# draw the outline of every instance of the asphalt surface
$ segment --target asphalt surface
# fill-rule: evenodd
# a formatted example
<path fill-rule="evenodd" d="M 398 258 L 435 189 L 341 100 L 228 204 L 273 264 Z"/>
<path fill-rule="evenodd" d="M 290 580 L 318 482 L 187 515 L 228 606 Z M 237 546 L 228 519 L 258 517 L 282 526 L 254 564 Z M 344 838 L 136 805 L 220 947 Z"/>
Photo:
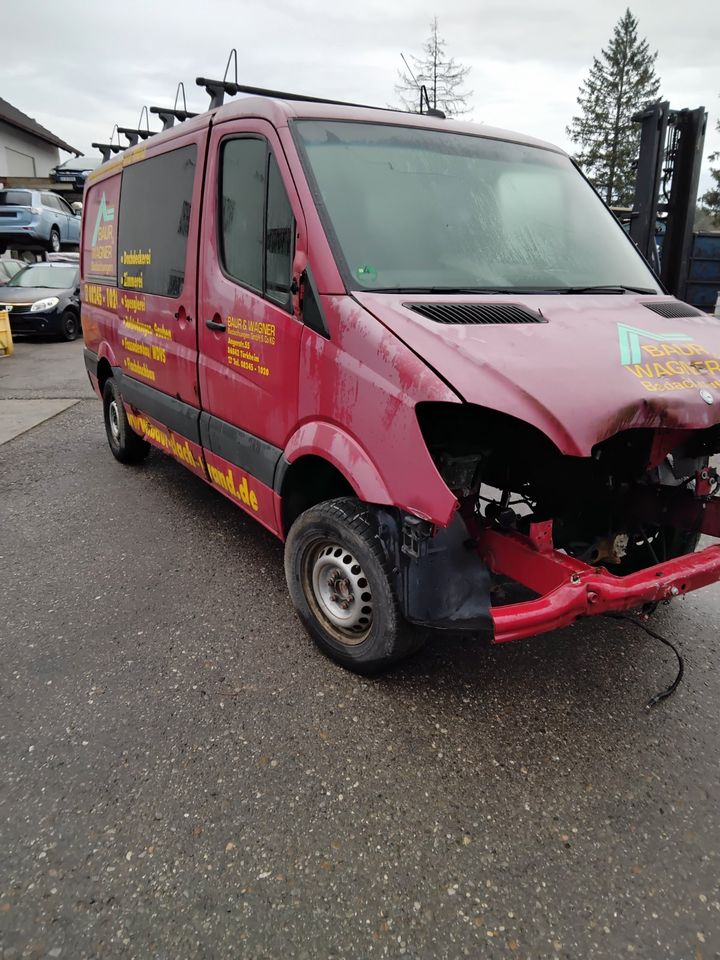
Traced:
<path fill-rule="evenodd" d="M 672 678 L 675 668 L 669 651 L 625 624 L 588 622 L 546 637 L 489 650 L 468 641 L 439 641 L 381 680 L 358 679 L 324 659 L 303 634 L 287 598 L 280 545 L 238 509 L 168 458 L 156 453 L 139 469 L 119 466 L 106 448 L 99 401 L 85 400 L 0 447 L 2 609 L 0 616 L 0 948 L 1 958 L 344 958 L 399 957 L 637 958 L 697 960 L 720 957 L 720 763 L 718 586 L 661 609 L 653 626 L 679 644 L 686 658 L 686 677 L 675 696 L 649 712 L 644 701 Z M 33 344 L 16 356 L 15 391 L 43 389 L 23 383 L 45 368 L 49 396 L 84 396 L 80 344 L 57 345 L 58 363 L 42 366 L 48 344 Z M 79 388 L 55 381 L 80 365 Z"/>

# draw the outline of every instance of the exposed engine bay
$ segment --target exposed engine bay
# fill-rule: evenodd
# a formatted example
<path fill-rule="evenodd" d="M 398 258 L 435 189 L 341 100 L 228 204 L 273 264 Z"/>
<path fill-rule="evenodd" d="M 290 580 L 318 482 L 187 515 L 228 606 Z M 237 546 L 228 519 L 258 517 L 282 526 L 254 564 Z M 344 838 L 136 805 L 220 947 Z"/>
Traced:
<path fill-rule="evenodd" d="M 418 417 L 428 448 L 443 479 L 465 507 L 470 509 L 486 527 L 528 535 L 532 526 L 552 520 L 552 546 L 587 564 L 606 567 L 620 576 L 694 551 L 703 526 L 704 502 L 718 490 L 718 474 L 709 464 L 709 458 L 720 449 L 720 430 L 717 426 L 700 431 L 640 428 L 621 431 L 596 444 L 590 457 L 563 456 L 545 435 L 532 426 L 507 415 L 469 404 L 459 405 L 450 411 L 446 404 L 420 404 Z"/>

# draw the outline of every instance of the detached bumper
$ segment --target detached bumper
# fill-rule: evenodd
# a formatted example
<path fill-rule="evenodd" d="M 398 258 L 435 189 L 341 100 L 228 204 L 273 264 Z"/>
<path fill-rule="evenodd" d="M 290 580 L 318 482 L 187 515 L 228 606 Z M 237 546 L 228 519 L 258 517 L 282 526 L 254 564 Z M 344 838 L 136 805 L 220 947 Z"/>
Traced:
<path fill-rule="evenodd" d="M 699 552 L 679 557 L 626 576 L 617 576 L 602 568 L 588 566 L 560 552 L 540 548 L 529 538 L 513 533 L 485 530 L 477 534 L 478 552 L 492 572 L 509 576 L 541 595 L 537 599 L 491 608 L 494 630 L 494 644 L 525 638 L 570 625 L 578 618 L 631 609 L 680 596 L 720 580 L 720 544 L 713 545 Z"/>

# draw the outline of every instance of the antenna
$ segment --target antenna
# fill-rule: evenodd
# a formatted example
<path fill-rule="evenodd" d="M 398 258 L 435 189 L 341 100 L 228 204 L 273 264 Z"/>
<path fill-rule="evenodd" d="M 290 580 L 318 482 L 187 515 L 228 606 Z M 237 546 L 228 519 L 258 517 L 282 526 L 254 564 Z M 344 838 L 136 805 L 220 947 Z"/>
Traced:
<path fill-rule="evenodd" d="M 236 95 L 240 90 L 238 83 L 237 51 L 234 47 L 230 52 L 222 80 L 214 80 L 203 77 L 196 77 L 196 84 L 204 88 L 210 98 L 210 103 L 208 109 L 212 110 L 220 107 L 223 105 L 226 93 L 231 96 Z M 234 82 L 227 80 L 228 72 L 233 61 L 234 63 Z"/>
<path fill-rule="evenodd" d="M 409 65 L 403 53 L 401 51 L 400 55 L 411 77 L 417 86 L 420 86 Z"/>

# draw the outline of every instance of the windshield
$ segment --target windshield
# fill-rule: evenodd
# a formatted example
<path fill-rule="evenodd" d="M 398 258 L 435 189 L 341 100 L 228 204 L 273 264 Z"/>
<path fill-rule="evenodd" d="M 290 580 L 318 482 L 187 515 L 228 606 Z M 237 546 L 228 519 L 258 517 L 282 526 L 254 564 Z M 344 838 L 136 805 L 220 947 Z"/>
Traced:
<path fill-rule="evenodd" d="M 35 266 L 30 266 L 20 271 L 11 279 L 7 285 L 9 287 L 69 289 L 77 286 L 78 270 L 72 266 L 64 267 L 55 267 L 48 264 L 39 264 Z"/>
<path fill-rule="evenodd" d="M 0 190 L 0 206 L 30 206 L 32 199 L 31 195 L 28 191 L 22 190 L 9 190 Z"/>
<path fill-rule="evenodd" d="M 322 215 L 351 289 L 418 289 L 443 288 L 551 290 L 599 286 L 629 286 L 660 293 L 655 280 L 610 212 L 566 156 L 540 148 L 481 137 L 398 126 L 323 120 L 295 120 L 293 130 Z"/>
<path fill-rule="evenodd" d="M 56 169 L 61 170 L 76 170 L 83 171 L 95 169 L 101 163 L 101 158 L 93 158 L 81 156 L 69 159 L 58 165 Z"/>

